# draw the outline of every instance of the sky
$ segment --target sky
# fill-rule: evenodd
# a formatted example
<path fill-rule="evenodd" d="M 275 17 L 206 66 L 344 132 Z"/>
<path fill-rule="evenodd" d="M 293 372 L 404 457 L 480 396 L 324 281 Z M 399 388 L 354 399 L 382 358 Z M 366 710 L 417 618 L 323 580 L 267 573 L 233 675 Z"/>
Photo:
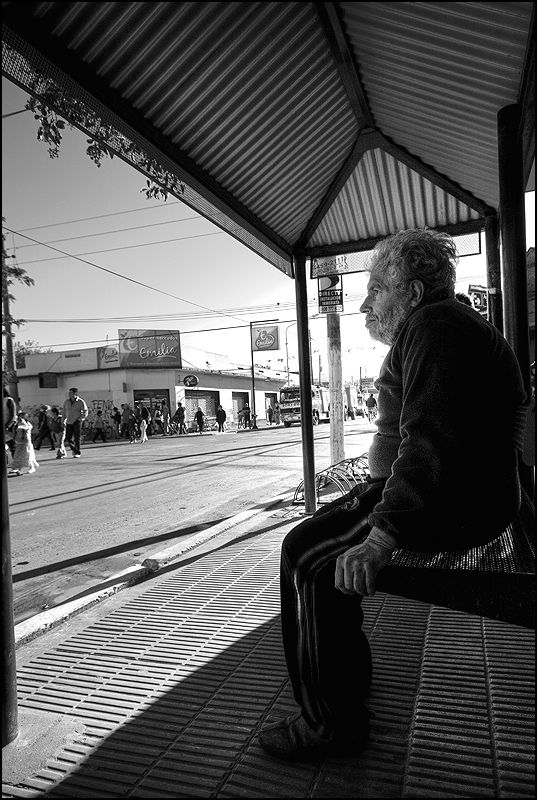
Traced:
<path fill-rule="evenodd" d="M 37 123 L 30 112 L 12 114 L 24 108 L 28 95 L 3 77 L 2 82 L 2 212 L 7 250 L 36 282 L 31 288 L 17 283 L 13 288 L 12 316 L 27 320 L 15 333 L 15 340 L 37 342 L 40 346 L 59 351 L 112 343 L 121 328 L 180 330 L 184 366 L 198 368 L 250 365 L 249 321 L 280 320 L 280 351 L 255 354 L 255 362 L 271 368 L 298 370 L 296 337 L 294 281 L 175 198 L 148 200 L 140 191 L 145 184 L 145 177 L 117 158 L 104 160 L 98 169 L 85 153 L 87 136 L 77 130 L 65 129 L 58 159 L 50 159 L 47 146 L 36 140 Z M 366 274 L 344 275 L 344 312 L 341 316 L 343 379 L 356 379 L 359 374 L 375 376 L 388 348 L 370 340 L 358 309 L 365 293 Z M 312 306 L 310 326 L 314 380 L 318 374 L 320 356 L 324 379 L 328 374 L 325 315 L 318 315 L 316 304 Z M 485 254 L 460 259 L 457 275 L 457 291 L 467 291 L 469 283 L 486 285 Z M 534 246 L 534 192 L 527 195 L 527 246 Z M 317 280 L 308 280 L 308 300 L 317 301 Z M 51 246 L 80 257 L 96 266 L 56 253 Z"/>

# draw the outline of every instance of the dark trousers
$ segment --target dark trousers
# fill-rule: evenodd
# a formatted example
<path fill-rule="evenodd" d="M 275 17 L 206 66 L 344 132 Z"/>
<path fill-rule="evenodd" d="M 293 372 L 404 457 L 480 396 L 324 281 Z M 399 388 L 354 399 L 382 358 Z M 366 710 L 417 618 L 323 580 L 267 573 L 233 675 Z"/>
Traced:
<path fill-rule="evenodd" d="M 106 439 L 104 429 L 94 429 L 94 435 L 92 441 L 94 444 L 99 436 L 101 438 L 103 443 L 106 443 Z"/>
<path fill-rule="evenodd" d="M 67 423 L 66 427 L 65 444 L 70 446 L 71 450 L 74 454 L 80 455 L 81 451 L 80 449 L 81 421 L 77 420 L 73 423 Z"/>
<path fill-rule="evenodd" d="M 382 485 L 374 484 L 367 488 L 361 487 L 303 521 L 286 536 L 282 544 L 281 565 L 281 604 L 283 644 L 294 696 L 308 724 L 321 735 L 339 734 L 348 735 L 367 729 L 369 713 L 364 701 L 370 686 L 372 675 L 372 664 L 369 644 L 362 630 L 363 615 L 360 595 L 346 595 L 335 589 L 334 583 L 336 559 L 340 554 L 366 537 L 370 530 L 367 520 L 368 515 L 381 496 Z M 358 525 L 358 532 L 348 532 Z"/>
<path fill-rule="evenodd" d="M 54 443 L 50 429 L 48 427 L 44 428 L 40 428 L 33 447 L 38 451 L 46 438 L 50 441 L 50 448 L 55 449 Z"/>

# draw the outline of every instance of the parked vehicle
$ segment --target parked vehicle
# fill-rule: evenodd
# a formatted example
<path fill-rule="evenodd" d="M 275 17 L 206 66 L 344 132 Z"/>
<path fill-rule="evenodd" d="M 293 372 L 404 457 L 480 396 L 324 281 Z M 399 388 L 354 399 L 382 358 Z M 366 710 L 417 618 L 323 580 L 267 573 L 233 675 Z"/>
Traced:
<path fill-rule="evenodd" d="M 295 385 L 282 388 L 280 392 L 280 405 L 281 419 L 285 427 L 289 427 L 293 423 L 301 424 L 301 412 L 300 387 Z M 325 387 L 314 385 L 312 387 L 312 412 L 314 425 L 320 422 L 329 420 L 329 390 Z"/>

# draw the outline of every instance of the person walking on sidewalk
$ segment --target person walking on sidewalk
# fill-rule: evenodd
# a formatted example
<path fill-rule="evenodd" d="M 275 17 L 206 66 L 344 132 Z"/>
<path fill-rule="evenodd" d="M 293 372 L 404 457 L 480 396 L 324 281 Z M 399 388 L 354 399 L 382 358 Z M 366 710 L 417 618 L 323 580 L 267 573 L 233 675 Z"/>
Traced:
<path fill-rule="evenodd" d="M 11 467 L 11 476 L 20 475 L 26 470 L 29 474 L 35 473 L 39 465 L 36 459 L 34 448 L 31 437 L 32 425 L 29 420 L 27 413 L 23 411 L 19 411 L 17 420 L 17 424 L 15 434 L 15 450 Z"/>
<path fill-rule="evenodd" d="M 224 433 L 224 427 L 227 416 L 225 411 L 221 405 L 219 405 L 216 412 L 216 419 L 218 426 L 218 433 Z"/>
<path fill-rule="evenodd" d="M 3 390 L 3 409 L 4 431 L 5 444 L 12 458 L 15 450 L 15 433 L 18 419 L 17 414 L 17 406 L 14 399 L 10 395 L 8 388 L 4 385 Z"/>
<path fill-rule="evenodd" d="M 78 388 L 74 387 L 69 390 L 69 396 L 64 404 L 63 411 L 66 424 L 66 430 L 65 441 L 70 447 L 73 457 L 80 458 L 81 454 L 81 450 L 80 446 L 82 425 L 88 415 L 88 408 L 86 403 L 82 398 L 78 396 Z"/>
<path fill-rule="evenodd" d="M 56 450 L 50 428 L 49 419 L 50 405 L 42 404 L 39 409 L 37 427 L 37 435 L 35 441 L 34 447 L 36 451 L 40 450 L 41 445 L 45 439 L 48 439 L 50 443 L 50 450 Z"/>
<path fill-rule="evenodd" d="M 185 409 L 179 401 L 176 411 L 174 415 L 174 419 L 178 425 L 178 434 L 187 434 L 187 431 L 185 423 Z"/>
<path fill-rule="evenodd" d="M 95 444 L 97 439 L 99 436 L 104 444 L 107 440 L 105 434 L 105 422 L 102 414 L 102 410 L 98 410 L 94 422 L 93 426 L 94 430 L 92 441 Z"/>
<path fill-rule="evenodd" d="M 66 427 L 66 423 L 57 407 L 53 407 L 51 410 L 51 415 L 50 428 L 54 443 L 57 450 L 56 458 L 58 459 L 65 458 L 66 452 L 64 445 Z"/>
<path fill-rule="evenodd" d="M 517 469 L 517 450 L 521 450 L 526 398 L 517 358 L 496 327 L 455 299 L 456 248 L 450 235 L 426 229 L 401 231 L 378 244 L 371 259 L 367 295 L 360 308 L 371 338 L 389 346 L 376 383 L 378 391 L 378 430 L 369 449 L 369 480 L 297 525 L 283 540 L 281 559 L 281 605 L 284 652 L 299 713 L 264 728 L 258 739 L 265 751 L 281 759 L 302 760 L 358 750 L 368 738 L 369 716 L 366 699 L 372 679 L 372 660 L 368 641 L 362 630 L 361 596 L 374 595 L 377 574 L 388 564 L 395 548 L 433 552 L 466 549 L 495 540 L 515 517 L 520 505 L 520 487 Z M 464 386 L 466 403 L 460 404 L 460 386 Z M 479 409 L 479 414 L 468 414 L 468 408 Z"/>
<path fill-rule="evenodd" d="M 199 434 L 202 434 L 204 425 L 204 416 L 205 416 L 201 408 L 199 406 L 195 415 L 195 419 L 198 426 Z"/>
<path fill-rule="evenodd" d="M 140 424 L 140 443 L 144 443 L 148 441 L 147 430 L 148 425 L 146 417 L 142 414 Z"/>

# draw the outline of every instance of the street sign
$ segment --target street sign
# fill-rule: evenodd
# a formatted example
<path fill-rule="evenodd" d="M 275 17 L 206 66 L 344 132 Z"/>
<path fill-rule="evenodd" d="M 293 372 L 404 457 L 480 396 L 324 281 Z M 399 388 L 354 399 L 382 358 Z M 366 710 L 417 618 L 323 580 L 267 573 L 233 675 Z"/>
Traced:
<path fill-rule="evenodd" d="M 318 295 L 319 313 L 331 313 L 343 311 L 343 297 L 342 276 L 338 275 L 333 275 L 318 278 Z"/>
<path fill-rule="evenodd" d="M 186 375 L 183 380 L 184 385 L 188 387 L 193 387 L 199 384 L 199 379 L 194 375 Z"/>
<path fill-rule="evenodd" d="M 352 271 L 347 255 L 336 255 L 336 256 L 313 258 L 311 262 L 311 278 L 320 277 L 328 275 L 347 273 Z"/>

